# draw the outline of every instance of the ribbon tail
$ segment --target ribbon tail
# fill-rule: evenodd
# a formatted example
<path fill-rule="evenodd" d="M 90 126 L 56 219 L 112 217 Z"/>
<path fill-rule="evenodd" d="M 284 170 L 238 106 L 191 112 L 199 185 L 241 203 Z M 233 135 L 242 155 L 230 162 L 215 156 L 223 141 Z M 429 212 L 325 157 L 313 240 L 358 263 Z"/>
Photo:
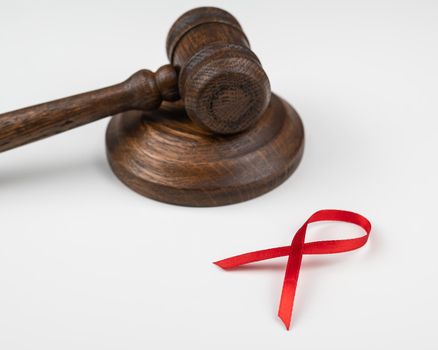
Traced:
<path fill-rule="evenodd" d="M 234 268 L 239 266 L 270 259 L 284 256 L 288 256 L 290 251 L 290 246 L 282 246 L 284 247 L 279 247 L 262 250 L 256 251 L 249 253 L 239 255 L 229 258 L 214 262 L 214 264 L 226 270 Z"/>
<path fill-rule="evenodd" d="M 301 256 L 299 256 L 299 261 L 295 261 L 298 259 L 292 259 L 294 260 L 290 266 L 290 269 L 287 269 L 286 272 L 282 290 L 278 312 L 278 316 L 283 322 L 287 330 L 291 329 L 290 328 L 291 322 L 295 297 L 301 261 Z"/>
<path fill-rule="evenodd" d="M 303 253 L 303 249 L 307 225 L 307 221 L 299 230 L 296 234 L 292 242 L 284 279 L 278 312 L 278 316 L 283 322 L 288 331 L 290 328 L 292 318 L 294 302 Z"/>

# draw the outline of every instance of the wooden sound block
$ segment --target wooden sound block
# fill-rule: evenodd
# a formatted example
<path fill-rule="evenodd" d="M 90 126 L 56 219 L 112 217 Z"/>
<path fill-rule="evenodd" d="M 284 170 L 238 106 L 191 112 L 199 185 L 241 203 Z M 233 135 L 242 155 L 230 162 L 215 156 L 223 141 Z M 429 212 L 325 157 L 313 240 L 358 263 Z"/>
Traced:
<path fill-rule="evenodd" d="M 302 157 L 304 145 L 304 131 L 300 117 L 288 103 L 273 94 L 267 110 L 253 128 L 239 134 L 222 136 L 211 134 L 197 126 L 189 119 L 180 103 L 164 103 L 158 111 L 150 112 L 131 111 L 114 116 L 108 126 L 106 138 L 108 159 L 112 169 L 119 179 L 136 192 L 156 200 L 179 205 L 200 207 L 224 205 L 241 202 L 253 198 L 269 191 L 278 186 L 290 176 L 298 165 Z"/>

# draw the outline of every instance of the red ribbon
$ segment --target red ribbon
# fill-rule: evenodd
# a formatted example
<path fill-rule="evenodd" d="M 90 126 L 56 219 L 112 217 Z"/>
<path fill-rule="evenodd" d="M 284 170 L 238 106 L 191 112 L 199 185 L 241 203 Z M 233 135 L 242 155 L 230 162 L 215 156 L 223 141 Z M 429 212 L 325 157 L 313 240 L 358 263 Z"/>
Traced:
<path fill-rule="evenodd" d="M 215 264 L 224 269 L 231 269 L 241 265 L 288 255 L 288 259 L 278 313 L 278 315 L 289 331 L 290 327 L 295 296 L 297 285 L 303 254 L 330 254 L 351 251 L 359 248 L 366 244 L 371 230 L 371 224 L 366 218 L 359 214 L 353 212 L 338 210 L 320 210 L 313 214 L 296 233 L 290 246 L 286 246 L 251 252 L 215 262 Z M 308 224 L 321 221 L 336 221 L 352 223 L 361 227 L 365 230 L 366 234 L 358 238 L 338 240 L 317 241 L 313 242 L 305 243 L 305 238 Z"/>

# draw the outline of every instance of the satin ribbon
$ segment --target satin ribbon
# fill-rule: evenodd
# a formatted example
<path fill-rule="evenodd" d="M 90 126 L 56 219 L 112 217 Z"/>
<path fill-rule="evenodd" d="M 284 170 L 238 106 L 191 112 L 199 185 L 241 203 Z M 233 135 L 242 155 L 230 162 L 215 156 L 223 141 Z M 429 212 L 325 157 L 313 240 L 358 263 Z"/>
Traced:
<path fill-rule="evenodd" d="M 353 212 L 340 210 L 321 210 L 316 212 L 311 216 L 296 233 L 292 241 L 291 245 L 263 250 L 256 251 L 232 257 L 213 263 L 224 269 L 231 269 L 246 264 L 255 262 L 284 256 L 288 257 L 278 313 L 278 315 L 289 331 L 291 322 L 295 296 L 297 285 L 303 254 L 331 254 L 351 251 L 359 248 L 366 244 L 371 230 L 371 224 L 366 218 L 359 214 Z M 351 223 L 359 226 L 365 230 L 366 234 L 358 238 L 337 240 L 318 241 L 305 243 L 306 232 L 309 224 L 321 221 L 337 221 Z"/>

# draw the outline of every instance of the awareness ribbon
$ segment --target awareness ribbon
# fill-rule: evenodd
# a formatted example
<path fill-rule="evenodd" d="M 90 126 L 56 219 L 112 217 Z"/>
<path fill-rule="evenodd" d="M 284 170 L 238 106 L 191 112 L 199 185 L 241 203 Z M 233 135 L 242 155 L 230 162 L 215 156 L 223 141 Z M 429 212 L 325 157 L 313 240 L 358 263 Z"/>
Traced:
<path fill-rule="evenodd" d="M 359 248 L 366 244 L 371 230 L 371 224 L 366 218 L 359 214 L 353 212 L 340 210 L 327 209 L 318 211 L 313 214 L 309 218 L 296 233 L 292 241 L 291 245 L 263 250 L 256 251 L 232 257 L 213 263 L 224 269 L 231 269 L 246 264 L 255 262 L 284 256 L 288 256 L 288 258 L 280 301 L 278 315 L 285 325 L 288 331 L 290 327 L 295 296 L 297 285 L 303 254 L 330 254 L 351 251 Z M 365 230 L 366 234 L 358 238 L 337 240 L 318 241 L 305 243 L 305 238 L 308 225 L 319 221 L 337 221 L 351 223 L 359 226 Z"/>

